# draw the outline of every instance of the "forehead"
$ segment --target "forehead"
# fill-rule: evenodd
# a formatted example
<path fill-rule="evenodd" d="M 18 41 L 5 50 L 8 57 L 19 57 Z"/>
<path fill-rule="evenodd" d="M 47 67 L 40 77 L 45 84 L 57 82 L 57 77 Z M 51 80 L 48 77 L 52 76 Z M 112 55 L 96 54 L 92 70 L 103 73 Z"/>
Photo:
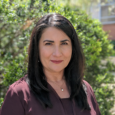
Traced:
<path fill-rule="evenodd" d="M 44 30 L 41 36 L 41 40 L 49 39 L 54 40 L 59 40 L 66 39 L 70 40 L 70 39 L 66 34 L 66 33 L 62 31 L 62 30 L 55 27 L 49 27 L 45 29 Z"/>

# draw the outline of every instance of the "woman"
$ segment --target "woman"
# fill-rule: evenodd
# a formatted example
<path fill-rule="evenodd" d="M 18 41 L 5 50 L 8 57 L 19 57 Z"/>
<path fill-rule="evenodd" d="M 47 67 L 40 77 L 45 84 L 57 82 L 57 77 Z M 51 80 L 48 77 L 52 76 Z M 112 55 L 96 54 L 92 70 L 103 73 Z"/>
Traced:
<path fill-rule="evenodd" d="M 32 32 L 30 42 L 29 51 L 28 74 L 10 86 L 8 90 L 3 104 L 0 113 L 0 115 L 56 115 L 101 115 L 93 91 L 91 87 L 87 82 L 83 80 L 84 64 L 84 60 L 82 50 L 76 33 L 71 23 L 64 17 L 58 14 L 47 14 L 40 19 L 37 23 Z"/>

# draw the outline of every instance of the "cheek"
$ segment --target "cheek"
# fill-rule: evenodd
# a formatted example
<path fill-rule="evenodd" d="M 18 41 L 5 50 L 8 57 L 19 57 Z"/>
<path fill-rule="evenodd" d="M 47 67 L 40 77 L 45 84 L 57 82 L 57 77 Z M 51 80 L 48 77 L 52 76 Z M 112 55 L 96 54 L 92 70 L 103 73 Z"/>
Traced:
<path fill-rule="evenodd" d="M 40 57 L 41 59 L 46 58 L 48 58 L 51 54 L 51 50 L 49 50 L 45 48 L 41 48 L 40 51 Z"/>
<path fill-rule="evenodd" d="M 65 57 L 66 55 L 67 59 L 71 59 L 72 54 L 71 51 L 67 51 L 69 52 L 66 52 Z"/>
<path fill-rule="evenodd" d="M 69 47 L 65 49 L 63 47 L 63 53 L 65 57 L 70 58 L 71 58 L 72 54 L 72 49 L 73 48 Z"/>

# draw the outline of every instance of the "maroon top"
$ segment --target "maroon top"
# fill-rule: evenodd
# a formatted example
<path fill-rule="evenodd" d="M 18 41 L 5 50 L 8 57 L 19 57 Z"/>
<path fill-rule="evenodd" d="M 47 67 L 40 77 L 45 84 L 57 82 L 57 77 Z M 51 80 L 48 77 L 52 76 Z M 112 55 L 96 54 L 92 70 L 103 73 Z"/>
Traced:
<path fill-rule="evenodd" d="M 64 110 L 66 115 L 73 115 L 72 102 L 70 99 L 71 98 L 62 98 L 64 99 L 60 99 L 62 103 Z"/>
<path fill-rule="evenodd" d="M 3 104 L 0 110 L 0 115 L 101 115 L 99 108 L 97 103 L 92 89 L 90 85 L 85 81 L 84 82 L 87 87 L 87 96 L 88 102 L 91 108 L 91 110 L 82 110 L 77 106 L 76 105 L 74 100 L 71 101 L 69 98 L 61 99 L 60 98 L 54 89 L 48 83 L 48 88 L 50 91 L 49 95 L 50 97 L 52 105 L 53 103 L 53 108 L 46 108 L 46 109 L 42 107 L 40 103 L 38 102 L 34 96 L 30 91 L 28 85 L 25 80 L 25 77 L 23 77 L 11 85 L 8 90 Z"/>

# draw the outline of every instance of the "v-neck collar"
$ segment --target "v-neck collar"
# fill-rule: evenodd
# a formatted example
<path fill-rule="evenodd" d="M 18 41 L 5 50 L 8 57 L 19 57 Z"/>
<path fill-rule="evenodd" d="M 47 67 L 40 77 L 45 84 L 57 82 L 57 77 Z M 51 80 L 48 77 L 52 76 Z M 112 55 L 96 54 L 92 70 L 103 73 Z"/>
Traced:
<path fill-rule="evenodd" d="M 70 99 L 68 98 L 61 98 L 57 93 L 53 87 L 47 82 L 49 89 L 51 89 L 55 94 L 57 98 L 62 99 Z"/>
<path fill-rule="evenodd" d="M 60 98 L 59 96 L 52 86 L 47 82 L 48 87 L 50 91 L 54 94 L 59 101 L 60 103 L 61 108 L 63 108 L 62 104 L 61 99 L 65 99 L 64 98 Z M 73 111 L 73 115 L 76 115 L 75 108 L 75 102 L 73 98 L 72 100 L 72 105 Z M 64 115 L 66 115 L 65 112 Z"/>

